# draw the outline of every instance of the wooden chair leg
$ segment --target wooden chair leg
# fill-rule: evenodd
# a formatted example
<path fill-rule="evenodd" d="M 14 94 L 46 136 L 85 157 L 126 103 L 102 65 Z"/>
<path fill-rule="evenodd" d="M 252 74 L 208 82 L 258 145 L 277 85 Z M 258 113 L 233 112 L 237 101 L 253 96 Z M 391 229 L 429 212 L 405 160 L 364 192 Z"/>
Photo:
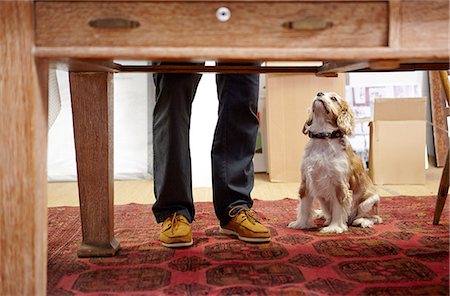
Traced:
<path fill-rule="evenodd" d="M 120 247 L 119 243 L 114 237 L 114 207 L 113 200 L 114 196 L 113 161 L 113 104 L 112 73 L 102 72 L 97 73 L 69 72 L 76 153 L 82 230 L 83 239 L 78 251 L 78 257 L 114 256 Z"/>
<path fill-rule="evenodd" d="M 433 224 L 438 226 L 440 219 L 445 203 L 446 199 L 448 195 L 450 179 L 449 172 L 449 161 L 450 147 L 449 150 L 447 154 L 446 161 L 442 174 L 438 192 L 437 197 L 435 210 Z"/>

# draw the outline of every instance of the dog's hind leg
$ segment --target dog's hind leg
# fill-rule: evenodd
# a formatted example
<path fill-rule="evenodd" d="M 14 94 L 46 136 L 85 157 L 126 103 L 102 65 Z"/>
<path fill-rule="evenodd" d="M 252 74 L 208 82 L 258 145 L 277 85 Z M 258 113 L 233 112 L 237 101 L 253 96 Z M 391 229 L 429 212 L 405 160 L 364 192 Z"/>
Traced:
<path fill-rule="evenodd" d="M 363 228 L 371 227 L 375 224 L 379 224 L 383 222 L 380 216 L 378 216 L 378 206 L 380 199 L 379 194 L 374 194 L 368 198 L 358 206 L 358 213 L 352 223 L 353 226 L 359 226 Z"/>

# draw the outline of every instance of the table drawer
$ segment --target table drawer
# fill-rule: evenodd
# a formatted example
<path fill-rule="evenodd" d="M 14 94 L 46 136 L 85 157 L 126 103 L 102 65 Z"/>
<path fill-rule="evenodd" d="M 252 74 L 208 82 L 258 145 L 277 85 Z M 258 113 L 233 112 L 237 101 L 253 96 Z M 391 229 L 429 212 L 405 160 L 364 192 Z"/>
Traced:
<path fill-rule="evenodd" d="M 36 16 L 36 46 L 102 46 L 197 47 L 263 47 L 296 48 L 325 47 L 369 47 L 388 46 L 388 5 L 386 1 L 360 2 L 277 2 L 271 2 L 133 2 L 35 2 Z M 229 9 L 231 16 L 227 21 L 220 21 L 216 13 L 221 6 Z"/>

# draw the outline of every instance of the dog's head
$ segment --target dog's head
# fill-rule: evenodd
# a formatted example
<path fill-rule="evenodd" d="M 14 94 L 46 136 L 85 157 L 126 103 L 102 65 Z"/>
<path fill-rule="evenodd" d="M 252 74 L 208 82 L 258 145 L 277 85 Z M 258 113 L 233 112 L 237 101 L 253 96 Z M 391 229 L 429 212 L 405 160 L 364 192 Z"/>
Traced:
<path fill-rule="evenodd" d="M 314 132 L 322 132 L 324 128 L 328 131 L 338 128 L 344 135 L 352 135 L 354 124 L 354 115 L 347 102 L 334 92 L 325 93 L 319 92 L 314 99 L 312 106 L 309 112 L 309 117 L 303 128 L 303 133 L 306 134 L 312 129 L 317 130 Z"/>

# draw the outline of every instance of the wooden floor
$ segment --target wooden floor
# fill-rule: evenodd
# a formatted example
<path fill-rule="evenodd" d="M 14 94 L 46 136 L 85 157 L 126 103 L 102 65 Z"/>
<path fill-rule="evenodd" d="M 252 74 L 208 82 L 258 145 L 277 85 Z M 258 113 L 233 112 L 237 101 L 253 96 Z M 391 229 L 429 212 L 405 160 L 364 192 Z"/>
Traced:
<path fill-rule="evenodd" d="M 115 205 L 132 203 L 149 204 L 154 203 L 153 181 L 141 180 L 143 181 L 115 181 Z M 436 195 L 438 189 L 442 168 L 430 167 L 426 172 L 426 185 L 388 185 L 378 186 L 379 191 L 382 196 L 403 195 L 415 195 L 419 196 L 428 195 Z M 273 200 L 282 199 L 287 197 L 296 198 L 298 194 L 299 183 L 270 183 L 267 174 L 263 173 L 259 173 L 255 175 L 255 185 L 251 196 L 256 199 L 267 200 Z M 77 182 L 70 182 L 68 183 L 48 183 L 48 207 L 65 206 L 79 206 Z M 212 201 L 212 193 L 211 188 L 194 188 L 193 192 L 195 201 Z"/>

